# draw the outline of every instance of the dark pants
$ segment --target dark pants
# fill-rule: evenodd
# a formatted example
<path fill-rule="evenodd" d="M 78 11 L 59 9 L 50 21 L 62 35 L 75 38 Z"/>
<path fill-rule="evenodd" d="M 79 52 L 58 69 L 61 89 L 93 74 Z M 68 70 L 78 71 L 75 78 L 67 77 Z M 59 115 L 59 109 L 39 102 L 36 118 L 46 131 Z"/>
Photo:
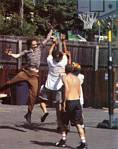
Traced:
<path fill-rule="evenodd" d="M 23 69 L 15 76 L 13 77 L 15 78 L 10 79 L 12 80 L 7 81 L 3 87 L 3 88 L 7 87 L 6 88 L 10 87 L 10 85 L 23 81 L 27 81 L 29 84 L 29 91 L 28 106 L 28 111 L 31 112 L 32 112 L 34 106 L 38 91 L 38 86 L 39 88 L 38 81 L 38 73 L 28 70 Z"/>

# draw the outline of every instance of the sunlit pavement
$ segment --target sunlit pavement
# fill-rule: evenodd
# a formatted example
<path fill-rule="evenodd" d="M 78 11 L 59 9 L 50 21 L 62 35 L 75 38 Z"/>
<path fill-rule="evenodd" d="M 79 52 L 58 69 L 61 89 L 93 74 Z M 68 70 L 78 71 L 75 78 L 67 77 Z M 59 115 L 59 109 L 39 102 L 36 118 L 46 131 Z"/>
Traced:
<path fill-rule="evenodd" d="M 32 124 L 31 126 L 27 125 L 24 118 L 24 114 L 25 114 L 27 110 L 27 106 L 6 105 L 0 104 L 0 149 L 52 149 L 57 148 L 59 147 L 55 147 L 55 142 L 59 140 L 61 136 L 60 135 L 60 134 L 56 132 L 56 123 L 55 110 L 54 108 L 50 108 L 48 109 L 50 114 L 49 115 L 44 123 L 41 123 L 40 120 L 42 113 L 42 112 L 38 104 L 36 105 L 35 105 L 32 116 Z M 98 123 L 101 122 L 106 119 L 109 119 L 108 111 L 106 108 L 102 109 L 84 108 L 84 116 L 86 128 L 86 133 L 88 145 L 88 149 L 118 149 L 118 129 L 109 129 L 97 128 Z M 68 134 L 67 141 L 67 149 L 75 149 L 79 142 L 80 141 L 76 130 L 75 127 L 70 127 L 70 133 Z M 115 114 L 116 118 L 118 115 L 118 111 L 116 108 L 114 116 Z"/>

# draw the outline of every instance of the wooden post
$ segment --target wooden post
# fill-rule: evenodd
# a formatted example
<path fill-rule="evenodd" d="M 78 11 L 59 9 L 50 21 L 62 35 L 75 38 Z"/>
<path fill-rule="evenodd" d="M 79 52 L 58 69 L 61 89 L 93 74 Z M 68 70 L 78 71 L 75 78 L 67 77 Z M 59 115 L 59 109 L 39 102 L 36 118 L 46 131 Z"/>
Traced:
<path fill-rule="evenodd" d="M 22 40 L 19 40 L 18 43 L 18 53 L 22 52 Z M 17 68 L 18 70 L 21 69 L 22 61 L 22 57 L 18 59 Z"/>
<path fill-rule="evenodd" d="M 21 29 L 23 27 L 23 23 L 24 13 L 24 7 L 23 9 L 24 5 L 24 0 L 21 0 L 20 7 L 20 11 L 21 23 Z"/>

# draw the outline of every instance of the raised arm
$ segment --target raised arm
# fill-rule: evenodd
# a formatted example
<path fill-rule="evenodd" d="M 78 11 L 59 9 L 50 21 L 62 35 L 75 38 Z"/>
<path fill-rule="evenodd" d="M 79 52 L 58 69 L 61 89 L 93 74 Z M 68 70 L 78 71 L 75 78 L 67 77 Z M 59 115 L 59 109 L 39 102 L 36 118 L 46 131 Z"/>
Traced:
<path fill-rule="evenodd" d="M 45 44 L 49 41 L 52 35 L 53 31 L 52 29 L 51 29 L 46 38 L 47 39 L 44 39 L 42 43 Z"/>
<path fill-rule="evenodd" d="M 56 43 L 53 42 L 53 43 L 49 50 L 49 55 L 52 55 L 52 53 L 56 44 Z"/>
<path fill-rule="evenodd" d="M 68 49 L 67 51 L 67 47 L 65 39 L 66 38 L 62 39 L 63 47 L 63 52 L 67 55 L 68 59 L 68 64 L 71 64 L 72 60 L 71 59 L 71 53 Z"/>

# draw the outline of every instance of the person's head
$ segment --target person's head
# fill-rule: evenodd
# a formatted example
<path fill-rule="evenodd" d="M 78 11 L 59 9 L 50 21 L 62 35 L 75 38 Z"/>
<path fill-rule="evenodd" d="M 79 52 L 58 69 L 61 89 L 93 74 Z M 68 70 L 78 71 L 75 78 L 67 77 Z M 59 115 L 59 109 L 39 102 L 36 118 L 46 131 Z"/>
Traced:
<path fill-rule="evenodd" d="M 62 60 L 63 56 L 63 53 L 57 49 L 56 49 L 54 50 L 53 50 L 52 54 L 54 61 L 58 62 Z"/>
<path fill-rule="evenodd" d="M 71 73 L 73 72 L 73 68 L 72 64 L 67 64 L 65 68 L 65 72 L 66 74 Z"/>
<path fill-rule="evenodd" d="M 73 73 L 74 75 L 78 75 L 79 74 L 81 69 L 81 65 L 77 63 L 73 62 L 72 65 L 73 69 Z"/>
<path fill-rule="evenodd" d="M 36 38 L 31 38 L 33 39 L 28 39 L 27 41 L 27 45 L 28 49 L 32 48 L 33 50 L 38 47 L 38 39 Z"/>

